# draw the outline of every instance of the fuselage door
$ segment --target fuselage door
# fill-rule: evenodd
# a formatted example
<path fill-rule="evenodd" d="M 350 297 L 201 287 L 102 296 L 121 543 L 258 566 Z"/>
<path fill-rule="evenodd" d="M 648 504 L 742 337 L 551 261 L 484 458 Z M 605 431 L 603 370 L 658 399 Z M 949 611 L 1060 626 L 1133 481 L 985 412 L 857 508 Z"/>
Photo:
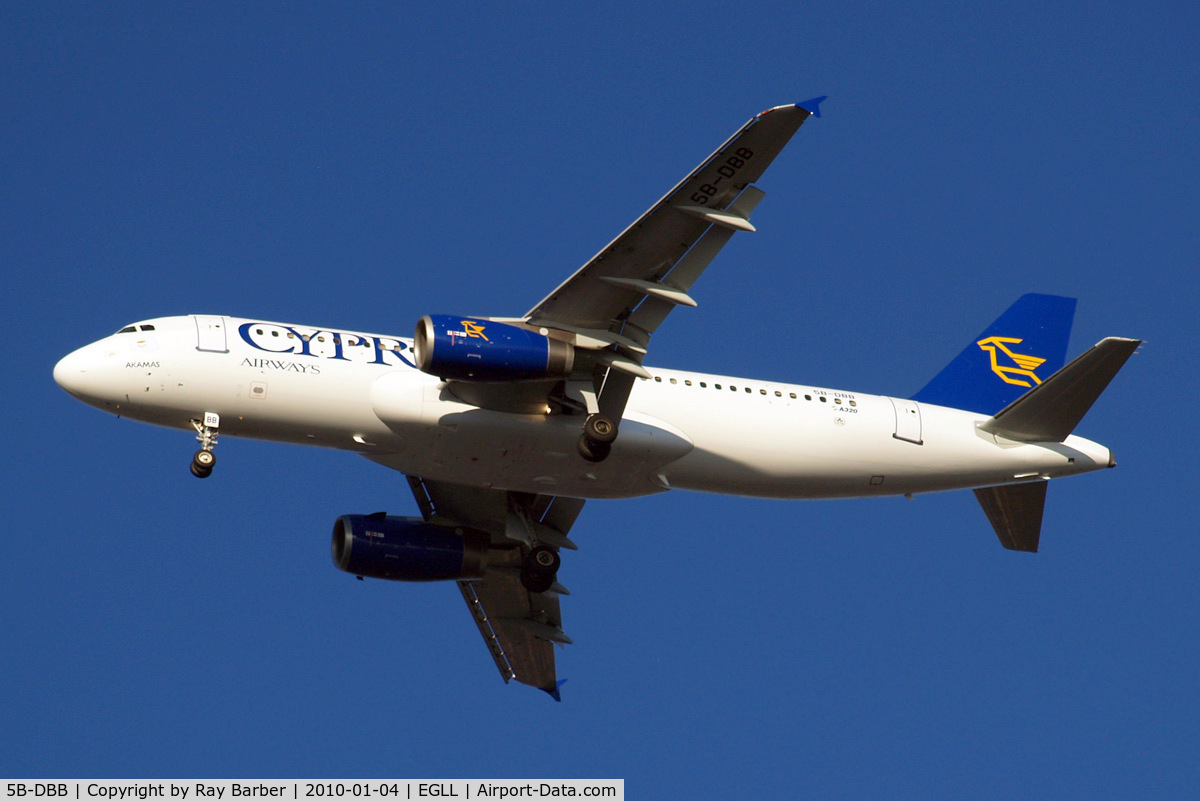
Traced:
<path fill-rule="evenodd" d="M 895 425 L 894 438 L 918 444 L 923 444 L 922 435 L 922 426 L 920 408 L 917 402 L 903 399 L 889 398 L 894 409 L 895 415 Z"/>
<path fill-rule="evenodd" d="M 225 318 L 218 316 L 193 315 L 197 331 L 197 349 L 203 351 L 228 353 Z"/>

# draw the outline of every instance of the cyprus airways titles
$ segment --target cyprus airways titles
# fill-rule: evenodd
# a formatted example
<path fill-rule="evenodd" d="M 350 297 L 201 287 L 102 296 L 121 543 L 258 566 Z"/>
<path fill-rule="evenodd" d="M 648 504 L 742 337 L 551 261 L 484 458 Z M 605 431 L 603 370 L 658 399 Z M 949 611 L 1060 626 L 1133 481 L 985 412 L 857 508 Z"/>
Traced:
<path fill-rule="evenodd" d="M 411 347 L 412 342 L 397 338 L 260 322 L 247 321 L 237 326 L 238 335 L 248 346 L 271 353 L 282 353 L 344 361 L 363 362 L 361 348 L 367 348 L 365 354 L 371 357 L 367 363 L 379 365 L 402 364 L 415 368 L 415 364 L 403 354 Z M 287 362 L 288 368 L 277 367 L 278 363 L 262 359 L 247 359 L 245 366 L 306 371 L 306 366 L 296 362 Z M 315 373 L 319 374 L 319 366 L 307 365 Z"/>

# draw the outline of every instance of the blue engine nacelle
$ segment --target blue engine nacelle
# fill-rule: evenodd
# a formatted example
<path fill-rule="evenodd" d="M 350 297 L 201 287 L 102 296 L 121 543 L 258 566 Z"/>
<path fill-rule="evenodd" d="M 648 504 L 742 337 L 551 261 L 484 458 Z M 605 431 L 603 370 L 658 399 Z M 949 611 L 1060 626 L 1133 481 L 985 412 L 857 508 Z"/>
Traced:
<path fill-rule="evenodd" d="M 427 315 L 418 320 L 414 338 L 414 353 L 418 369 L 438 377 L 470 381 L 512 381 L 560 378 L 570 374 L 574 360 L 573 345 L 515 326 L 481 319 L 447 315 Z"/>
<path fill-rule="evenodd" d="M 485 568 L 489 537 L 481 532 L 463 531 L 430 525 L 417 518 L 376 515 L 344 515 L 335 522 L 332 537 L 332 554 L 335 565 L 342 570 L 359 576 L 406 581 L 433 581 L 482 577 Z"/>

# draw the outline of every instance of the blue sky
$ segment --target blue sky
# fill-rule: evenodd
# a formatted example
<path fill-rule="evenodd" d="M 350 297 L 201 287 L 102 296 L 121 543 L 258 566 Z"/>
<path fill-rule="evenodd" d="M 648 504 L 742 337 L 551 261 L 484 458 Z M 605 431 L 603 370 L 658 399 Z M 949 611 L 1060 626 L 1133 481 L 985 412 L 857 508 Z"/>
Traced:
<path fill-rule="evenodd" d="M 1 565 L 0 776 L 623 777 L 632 797 L 1180 797 L 1200 784 L 1198 441 L 1195 433 L 1198 170 L 1197 11 L 1187 4 L 880 4 L 681 4 L 397 6 L 7 3 L 0 12 L 0 230 L 7 456 L 0 465 L 9 544 Z M 1111 334 L 1148 340 L 1077 430 L 1115 450 L 1120 468 L 1053 484 L 1038 556 L 1002 551 L 970 492 L 869 501 L 789 502 L 684 494 L 588 504 L 563 567 L 565 627 L 577 643 L 558 653 L 565 703 L 499 679 L 453 586 L 356 582 L 329 563 L 329 527 L 344 512 L 417 513 L 402 477 L 350 455 L 226 438 L 216 474 L 203 483 L 188 474 L 191 436 L 113 418 L 75 402 L 50 380 L 59 357 L 138 318 L 212 312 L 405 334 L 423 313 L 521 314 L 570 274 L 757 111 L 823 94 L 830 97 L 763 178 L 756 234 L 736 237 L 693 290 L 700 308 L 676 313 L 655 338 L 651 364 L 910 396 L 1017 296 L 1031 290 L 1080 298 L 1070 355 Z"/>

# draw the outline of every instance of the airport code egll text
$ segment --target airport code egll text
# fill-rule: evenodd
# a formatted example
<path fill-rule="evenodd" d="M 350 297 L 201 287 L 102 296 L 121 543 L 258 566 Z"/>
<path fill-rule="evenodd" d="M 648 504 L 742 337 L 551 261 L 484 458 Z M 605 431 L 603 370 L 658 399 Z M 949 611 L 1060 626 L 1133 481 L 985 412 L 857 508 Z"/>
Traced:
<path fill-rule="evenodd" d="M 592 798 L 623 799 L 623 780 L 571 780 L 552 782 L 456 780 L 452 781 L 299 782 L 295 781 L 245 782 L 226 780 L 204 782 L 158 781 L 136 781 L 6 782 L 4 798 L 26 801 L 77 801 L 81 799 L 104 799 L 108 801 L 144 801 L 157 798 L 185 801 L 268 798 L 394 798 L 514 799 L 519 798 Z"/>

